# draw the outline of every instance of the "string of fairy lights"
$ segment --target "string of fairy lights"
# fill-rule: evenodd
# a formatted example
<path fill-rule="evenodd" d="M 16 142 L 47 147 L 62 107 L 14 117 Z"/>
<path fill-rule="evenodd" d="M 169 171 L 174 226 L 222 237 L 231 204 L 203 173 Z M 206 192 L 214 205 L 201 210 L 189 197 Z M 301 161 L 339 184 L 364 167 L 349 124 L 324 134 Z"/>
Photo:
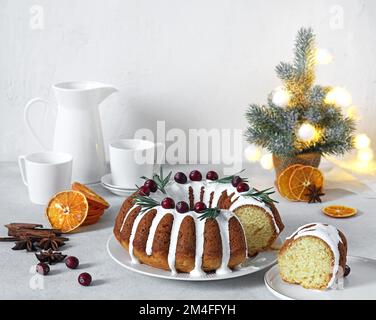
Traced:
<path fill-rule="evenodd" d="M 338 86 L 329 91 L 325 99 L 325 103 L 330 104 L 334 104 L 343 108 L 344 108 L 347 116 L 355 120 L 359 120 L 359 112 L 357 106 L 352 104 L 352 95 L 343 87 Z M 374 158 L 374 153 L 371 147 L 371 139 L 364 133 L 360 133 L 355 136 L 354 144 L 356 151 L 356 166 L 366 168 Z M 244 155 L 246 160 L 253 163 L 259 162 L 262 168 L 266 170 L 270 170 L 273 169 L 273 161 L 271 153 L 266 153 L 259 147 L 255 145 L 249 145 L 244 150 Z M 306 122 L 299 127 L 296 134 L 301 141 L 308 143 L 312 143 L 320 138 L 320 131 L 311 124 Z M 283 107 L 288 105 L 290 97 L 289 93 L 284 86 L 279 86 L 272 92 L 272 100 L 274 104 Z M 316 54 L 316 64 L 330 64 L 333 60 L 333 56 L 327 49 L 317 49 Z"/>

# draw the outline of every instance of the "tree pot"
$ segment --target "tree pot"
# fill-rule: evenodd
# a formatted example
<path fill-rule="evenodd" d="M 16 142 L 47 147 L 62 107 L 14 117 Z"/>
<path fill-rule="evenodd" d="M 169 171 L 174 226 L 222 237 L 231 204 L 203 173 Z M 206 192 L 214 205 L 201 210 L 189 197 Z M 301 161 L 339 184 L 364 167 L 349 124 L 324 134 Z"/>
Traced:
<path fill-rule="evenodd" d="M 297 164 L 307 165 L 318 168 L 321 160 L 321 154 L 319 153 L 306 153 L 304 154 L 300 154 L 293 157 L 280 157 L 274 154 L 273 155 L 273 161 L 274 167 L 276 174 L 277 177 L 283 170 L 292 165 Z"/>

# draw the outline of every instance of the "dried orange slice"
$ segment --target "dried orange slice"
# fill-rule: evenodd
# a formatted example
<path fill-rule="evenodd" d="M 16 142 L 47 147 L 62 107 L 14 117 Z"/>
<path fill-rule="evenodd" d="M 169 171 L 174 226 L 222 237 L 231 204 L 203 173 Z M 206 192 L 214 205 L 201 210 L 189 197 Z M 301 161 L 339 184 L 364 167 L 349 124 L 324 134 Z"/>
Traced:
<path fill-rule="evenodd" d="M 64 234 L 65 233 L 72 231 L 80 226 L 86 219 L 89 207 L 88 202 L 85 196 L 82 192 L 71 190 L 57 193 L 49 202 L 46 209 L 46 214 L 51 226 L 55 229 L 61 230 Z"/>
<path fill-rule="evenodd" d="M 83 223 L 82 226 L 85 226 L 97 223 L 101 217 L 102 216 L 97 216 L 99 217 L 87 217 Z"/>
<path fill-rule="evenodd" d="M 93 216 L 102 215 L 104 213 L 104 209 L 103 208 L 97 209 L 91 209 L 90 206 L 89 204 L 89 206 L 88 217 Z"/>
<path fill-rule="evenodd" d="M 331 205 L 326 207 L 325 207 L 322 209 L 323 213 L 331 217 L 338 218 L 344 218 L 353 216 L 357 213 L 357 209 L 355 208 L 350 207 L 341 205 Z"/>
<path fill-rule="evenodd" d="M 291 176 L 294 171 L 303 166 L 300 164 L 296 164 L 288 167 L 281 172 L 278 177 L 277 182 L 277 186 L 279 191 L 282 196 L 290 200 L 295 201 L 296 201 L 295 197 L 292 194 L 290 190 L 289 182 Z"/>
<path fill-rule="evenodd" d="M 97 217 L 101 217 L 103 215 L 104 211 L 103 210 L 99 212 L 90 212 L 89 210 L 89 212 L 86 219 L 96 218 Z"/>
<path fill-rule="evenodd" d="M 88 200 L 90 206 L 103 208 L 106 209 L 110 207 L 109 203 L 104 199 L 92 190 L 86 186 L 78 182 L 74 182 L 72 185 L 72 189 L 78 191 L 82 192 L 85 195 Z"/>
<path fill-rule="evenodd" d="M 289 182 L 289 186 L 291 194 L 294 199 L 298 201 L 308 201 L 309 199 L 308 192 L 309 194 L 309 187 L 314 185 L 318 188 L 323 187 L 324 178 L 320 170 L 314 167 L 310 166 L 303 166 L 298 168 L 291 174 Z"/>

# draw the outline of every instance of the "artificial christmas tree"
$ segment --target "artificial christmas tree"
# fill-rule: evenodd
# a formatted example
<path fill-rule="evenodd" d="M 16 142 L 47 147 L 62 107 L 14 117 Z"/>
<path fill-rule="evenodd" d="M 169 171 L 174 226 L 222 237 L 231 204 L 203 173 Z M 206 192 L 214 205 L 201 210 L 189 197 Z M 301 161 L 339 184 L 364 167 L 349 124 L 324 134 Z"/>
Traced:
<path fill-rule="evenodd" d="M 355 125 L 352 119 L 343 115 L 341 106 L 349 106 L 352 97 L 342 88 L 334 88 L 327 86 L 314 85 L 317 50 L 315 43 L 315 36 L 311 28 L 301 28 L 298 33 L 295 45 L 295 57 L 292 64 L 281 62 L 276 68 L 277 75 L 283 81 L 283 86 L 279 87 L 269 95 L 267 105 L 251 104 L 246 114 L 249 126 L 246 132 L 247 141 L 267 149 L 273 154 L 273 161 L 277 174 L 287 167 L 296 163 L 318 167 L 322 155 L 341 155 L 352 149 L 353 145 Z"/>

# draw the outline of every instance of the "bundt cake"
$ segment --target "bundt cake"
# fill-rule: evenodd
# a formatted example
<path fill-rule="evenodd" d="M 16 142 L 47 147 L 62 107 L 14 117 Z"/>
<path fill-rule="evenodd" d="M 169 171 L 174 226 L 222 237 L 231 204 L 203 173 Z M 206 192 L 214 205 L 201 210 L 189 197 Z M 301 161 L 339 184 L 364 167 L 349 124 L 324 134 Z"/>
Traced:
<path fill-rule="evenodd" d="M 172 272 L 185 272 L 195 276 L 208 272 L 226 273 L 240 265 L 248 256 L 252 256 L 261 251 L 268 250 L 284 227 L 278 212 L 266 191 L 249 190 L 243 181 L 243 189 L 234 187 L 230 182 L 230 176 L 223 179 L 199 181 L 188 181 L 184 173 L 177 173 L 174 181 L 156 176 L 146 181 L 144 186 L 136 193 L 124 201 L 116 218 L 114 230 L 115 236 L 122 246 L 127 249 L 134 263 L 140 262 L 158 268 L 168 270 Z M 185 179 L 176 179 L 178 174 L 184 175 Z"/>
<path fill-rule="evenodd" d="M 311 223 L 301 227 L 288 238 L 285 241 L 279 253 L 278 260 L 278 264 L 281 277 L 284 281 L 293 284 L 300 284 L 302 287 L 310 289 L 318 289 L 323 290 L 331 287 L 335 287 L 339 279 L 343 277 L 346 265 L 347 243 L 346 239 L 342 232 L 330 225 L 319 223 Z"/>

